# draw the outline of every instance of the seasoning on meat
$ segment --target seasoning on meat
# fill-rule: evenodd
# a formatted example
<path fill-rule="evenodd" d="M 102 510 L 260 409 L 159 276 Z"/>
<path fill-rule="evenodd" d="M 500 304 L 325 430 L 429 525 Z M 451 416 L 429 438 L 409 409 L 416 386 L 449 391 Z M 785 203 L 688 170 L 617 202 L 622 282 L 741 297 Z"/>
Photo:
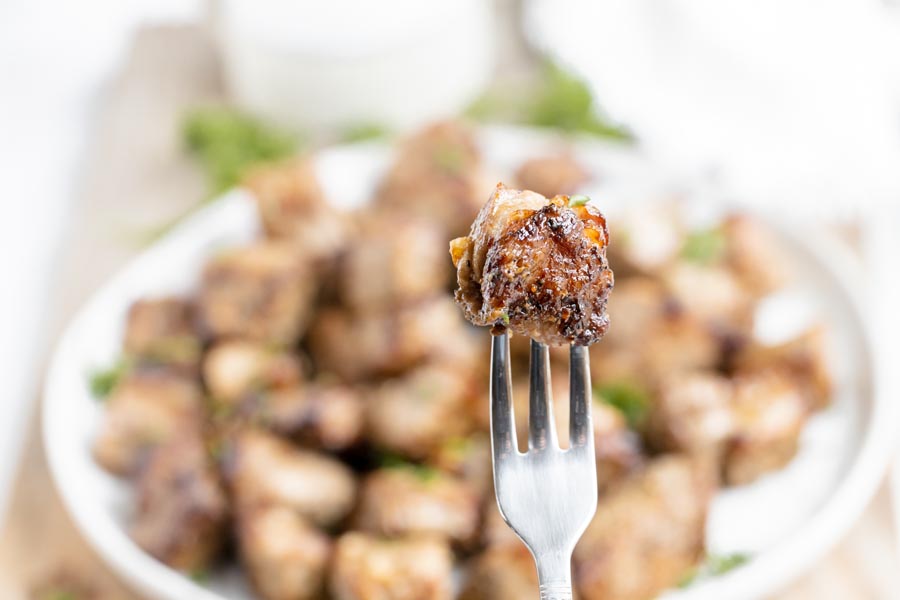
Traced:
<path fill-rule="evenodd" d="M 500 183 L 476 219 L 468 237 L 451 241 L 451 255 L 457 270 L 458 288 L 456 296 L 468 319 L 474 324 L 512 332 L 552 345 L 574 344 L 589 345 L 599 340 L 606 332 L 609 322 L 606 312 L 607 299 L 613 286 L 613 275 L 606 258 L 608 235 L 605 218 L 597 209 L 584 202 L 587 198 L 571 199 L 565 196 L 557 196 L 549 200 L 537 193 L 508 189 Z"/>

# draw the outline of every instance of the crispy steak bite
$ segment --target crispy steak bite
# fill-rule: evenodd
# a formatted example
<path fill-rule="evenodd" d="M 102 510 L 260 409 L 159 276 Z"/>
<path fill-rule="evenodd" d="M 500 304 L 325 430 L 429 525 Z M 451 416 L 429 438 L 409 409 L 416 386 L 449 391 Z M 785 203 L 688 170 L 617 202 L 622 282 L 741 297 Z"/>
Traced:
<path fill-rule="evenodd" d="M 466 408 L 474 387 L 471 378 L 448 365 L 424 365 L 398 378 L 388 380 L 374 388 L 366 401 L 366 416 L 368 436 L 375 445 L 383 449 L 415 459 L 423 459 L 447 441 L 466 433 L 471 423 Z"/>
<path fill-rule="evenodd" d="M 430 221 L 443 229 L 446 237 L 462 235 L 477 213 L 480 206 L 484 186 L 480 166 L 481 159 L 472 131 L 461 123 L 444 122 L 433 125 L 405 141 L 400 148 L 396 160 L 381 182 L 375 198 L 375 207 L 380 210 L 416 216 Z"/>
<path fill-rule="evenodd" d="M 286 243 L 267 241 L 231 250 L 212 259 L 205 267 L 199 298 L 200 322 L 212 338 L 241 337 L 279 345 L 290 345 L 297 341 L 307 326 L 316 285 L 312 279 L 308 261 L 297 254 L 295 249 Z"/>
<path fill-rule="evenodd" d="M 728 379 L 712 372 L 692 372 L 688 373 L 673 373 L 659 382 L 655 399 L 651 404 L 645 430 L 646 437 L 651 447 L 659 451 L 678 452 L 707 452 L 716 457 L 720 456 L 725 444 L 734 434 L 736 426 L 733 408 L 734 387 Z"/>
<path fill-rule="evenodd" d="M 645 600 L 676 584 L 703 557 L 705 525 L 708 507 L 716 486 L 713 467 L 705 461 L 675 455 L 654 460 L 645 470 L 611 491 L 600 499 L 597 512 L 574 551 L 574 582 L 582 600 Z"/>
<path fill-rule="evenodd" d="M 356 517 L 356 524 L 361 530 L 389 537 L 420 536 L 432 536 L 446 539 L 458 545 L 466 546 L 475 540 L 479 523 L 479 499 L 477 494 L 466 482 L 430 468 L 411 464 L 403 464 L 393 467 L 380 469 L 367 476 L 362 486 L 360 503 Z"/>
<path fill-rule="evenodd" d="M 315 382 L 310 384 L 258 393 L 247 397 L 239 407 L 240 413 L 268 429 L 297 441 L 304 445 L 331 451 L 340 451 L 355 445 L 361 440 L 365 427 L 365 406 L 358 390 L 342 384 Z"/>
<path fill-rule="evenodd" d="M 516 539 L 518 543 L 491 547 L 475 558 L 459 600 L 523 600 L 536 598 L 539 587 L 538 576 L 533 557 L 525 545 Z"/>
<path fill-rule="evenodd" d="M 622 412 L 604 403 L 594 401 L 592 419 L 596 458 L 598 490 L 602 493 L 642 466 L 644 462 L 640 440 L 637 434 L 630 430 Z"/>
<path fill-rule="evenodd" d="M 788 278 L 789 266 L 785 255 L 772 234 L 757 220 L 749 216 L 737 214 L 728 218 L 722 223 L 721 230 L 726 242 L 725 253 L 725 262 L 742 282 L 743 286 L 755 296 L 760 297 L 772 292 L 783 286 Z"/>
<path fill-rule="evenodd" d="M 727 325 L 746 330 L 752 328 L 753 310 L 753 299 L 732 272 L 721 266 L 709 266 L 680 261 L 666 269 L 663 279 L 667 289 L 678 304 L 683 310 L 706 323 Z"/>
<path fill-rule="evenodd" d="M 347 240 L 347 219 L 327 203 L 316 176 L 313 161 L 308 158 L 299 158 L 278 164 L 255 167 L 244 180 L 243 184 L 256 199 L 261 222 L 268 237 L 289 242 L 306 256 L 318 261 L 334 256 Z"/>
<path fill-rule="evenodd" d="M 499 184 L 479 214 L 468 237 L 452 240 L 451 251 L 459 286 L 456 296 L 468 319 L 476 325 L 508 328 L 513 332 L 552 345 L 575 344 L 588 345 L 598 341 L 609 327 L 606 312 L 607 299 L 613 284 L 613 276 L 606 259 L 608 237 L 605 219 L 595 208 L 583 203 L 570 206 L 570 198 L 561 195 L 549 200 L 536 193 L 508 189 Z"/>
<path fill-rule="evenodd" d="M 248 509 L 238 516 L 237 533 L 240 556 L 255 590 L 263 600 L 316 600 L 322 597 L 325 589 L 326 572 L 331 552 L 331 540 L 294 511 L 286 507 L 271 506 Z"/>
<path fill-rule="evenodd" d="M 752 482 L 764 474 L 782 468 L 796 455 L 800 435 L 810 413 L 809 403 L 800 386 L 788 375 L 779 371 L 766 371 L 757 374 L 738 377 L 734 383 L 733 413 L 736 424 L 735 433 L 728 442 L 724 457 L 724 480 L 729 485 L 739 485 Z"/>
<path fill-rule="evenodd" d="M 303 370 L 300 358 L 295 354 L 273 348 L 262 343 L 248 340 L 227 340 L 213 345 L 204 357 L 203 368 L 203 376 L 208 392 L 216 402 L 233 405 L 249 393 L 283 388 L 297 385 L 302 379 Z"/>
<path fill-rule="evenodd" d="M 161 561 L 174 568 L 186 571 L 196 571 L 207 567 L 221 549 L 225 536 L 228 503 L 216 470 L 209 456 L 200 431 L 196 427 L 186 426 L 170 440 L 155 450 L 149 463 L 139 476 L 137 484 L 137 513 L 131 528 L 131 535 L 138 545 Z"/>
<path fill-rule="evenodd" d="M 448 439 L 430 455 L 427 464 L 439 470 L 450 474 L 467 483 L 481 500 L 492 495 L 493 480 L 491 446 L 489 436 L 483 433 L 474 433 L 468 436 Z"/>
<path fill-rule="evenodd" d="M 468 351 L 471 347 L 471 336 L 449 297 L 438 296 L 419 303 L 383 312 L 358 314 L 338 309 L 325 309 L 316 316 L 310 334 L 311 353 L 320 371 L 335 374 L 345 380 L 354 381 L 401 374 L 430 358 L 443 357 L 462 348 Z"/>
<path fill-rule="evenodd" d="M 430 221 L 399 214 L 382 214 L 373 218 L 368 216 L 361 225 L 359 234 L 342 258 L 340 272 L 341 296 L 344 302 L 356 312 L 386 311 L 443 293 L 450 274 L 442 246 L 446 239 L 440 227 Z"/>
<path fill-rule="evenodd" d="M 292 509 L 302 516 L 322 526 L 331 526 L 343 519 L 353 507 L 356 491 L 356 482 L 350 469 L 337 459 L 315 452 L 297 448 L 292 444 L 271 434 L 249 429 L 238 433 L 231 442 L 226 460 L 226 474 L 239 509 L 244 510 L 257 506 L 284 506 Z"/>
<path fill-rule="evenodd" d="M 129 374 L 117 385 L 107 400 L 107 410 L 100 430 L 94 442 L 93 453 L 98 463 L 112 473 L 123 476 L 133 474 L 154 447 L 166 441 L 183 425 L 200 422 L 203 412 L 203 400 L 199 386 L 194 380 L 167 370 L 140 370 Z"/>
<path fill-rule="evenodd" d="M 169 366 L 183 371 L 187 374 L 195 373 L 201 357 L 202 345 L 195 323 L 195 311 L 192 302 L 179 298 L 142 299 L 133 303 L 128 312 L 123 349 L 125 353 L 139 364 Z"/>
<path fill-rule="evenodd" d="M 579 164 L 571 154 L 564 153 L 560 154 L 530 159 L 523 163 L 516 172 L 515 177 L 516 184 L 519 188 L 534 191 L 547 197 L 552 197 L 558 195 L 571 195 L 578 191 L 578 188 L 590 180 L 590 174 L 583 166 Z"/>
<path fill-rule="evenodd" d="M 444 542 L 434 539 L 404 539 L 388 540 L 358 532 L 351 532 L 343 535 L 337 540 L 329 583 L 331 595 L 334 600 L 450 600 L 452 596 L 452 556 L 449 546 Z"/>
<path fill-rule="evenodd" d="M 824 326 L 815 326 L 793 339 L 772 346 L 756 343 L 747 344 L 736 353 L 733 361 L 732 370 L 739 374 L 774 368 L 783 369 L 792 375 L 803 388 L 814 408 L 819 409 L 827 407 L 831 400 L 833 383 L 827 355 L 826 334 Z"/>

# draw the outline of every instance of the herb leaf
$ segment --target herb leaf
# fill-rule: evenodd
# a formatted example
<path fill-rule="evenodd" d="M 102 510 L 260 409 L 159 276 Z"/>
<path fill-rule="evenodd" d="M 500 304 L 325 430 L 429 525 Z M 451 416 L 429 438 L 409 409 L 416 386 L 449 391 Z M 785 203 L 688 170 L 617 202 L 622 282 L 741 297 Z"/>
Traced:
<path fill-rule="evenodd" d="M 546 61 L 533 81 L 495 85 L 471 105 L 465 113 L 475 120 L 506 122 L 553 128 L 572 133 L 582 133 L 619 141 L 630 141 L 634 138 L 628 130 L 604 117 L 598 109 L 590 89 L 584 81 L 550 61 Z"/>
<path fill-rule="evenodd" d="M 572 208 L 576 207 L 580 207 L 586 205 L 590 200 L 589 196 L 583 195 L 573 195 L 569 197 L 568 206 Z"/>
<path fill-rule="evenodd" d="M 97 399 L 103 399 L 110 395 L 131 368 L 130 361 L 123 357 L 119 357 L 114 364 L 107 368 L 92 371 L 89 376 L 89 384 L 92 395 Z"/>
<path fill-rule="evenodd" d="M 183 137 L 186 147 L 198 158 L 206 173 L 209 183 L 211 196 L 235 186 L 249 167 L 286 158 L 294 154 L 298 145 L 298 138 L 238 111 L 222 107 L 211 107 L 196 110 L 187 116 L 183 128 Z"/>
<path fill-rule="evenodd" d="M 426 483 L 434 481 L 440 477 L 440 471 L 432 467 L 410 462 L 394 454 L 384 453 L 381 456 L 379 461 L 381 468 L 401 470 L 408 472 L 414 475 L 421 481 Z"/>
<path fill-rule="evenodd" d="M 601 401 L 619 410 L 623 414 L 630 428 L 636 428 L 640 426 L 646 417 L 650 401 L 648 393 L 640 387 L 632 382 L 623 380 L 599 385 L 594 388 L 594 394 Z"/>
<path fill-rule="evenodd" d="M 686 237 L 680 254 L 685 260 L 702 265 L 714 264 L 723 258 L 726 249 L 727 240 L 724 233 L 719 228 L 714 228 L 692 232 Z"/>
<path fill-rule="evenodd" d="M 340 135 L 341 142 L 348 143 L 387 138 L 391 132 L 385 127 L 376 123 L 360 123 L 346 128 Z"/>
<path fill-rule="evenodd" d="M 751 559 L 750 555 L 745 553 L 733 553 L 729 554 L 710 554 L 702 564 L 694 568 L 685 575 L 678 583 L 678 588 L 686 588 L 700 581 L 725 574 L 743 565 Z"/>

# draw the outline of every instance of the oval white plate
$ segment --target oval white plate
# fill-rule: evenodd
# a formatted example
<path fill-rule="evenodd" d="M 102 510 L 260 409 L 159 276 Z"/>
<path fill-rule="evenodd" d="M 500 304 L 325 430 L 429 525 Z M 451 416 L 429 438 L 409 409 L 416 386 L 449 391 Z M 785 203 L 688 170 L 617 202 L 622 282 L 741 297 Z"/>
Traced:
<path fill-rule="evenodd" d="M 837 393 L 833 407 L 814 417 L 803 433 L 799 455 L 788 467 L 752 485 L 718 494 L 709 521 L 708 544 L 714 552 L 748 551 L 754 557 L 743 567 L 721 577 L 667 594 L 667 600 L 755 599 L 777 588 L 806 568 L 849 528 L 873 494 L 889 459 L 895 420 L 875 359 L 874 347 L 855 275 L 859 267 L 844 247 L 823 233 L 772 222 L 791 251 L 798 273 L 797 283 L 769 303 L 761 316 L 763 333 L 784 336 L 812 315 L 831 322 Z M 259 232 L 251 199 L 235 190 L 201 211 L 137 257 L 92 297 L 67 328 L 55 351 L 46 384 L 43 431 L 50 468 L 69 512 L 88 541 L 119 574 L 143 593 L 158 599 L 236 600 L 252 597 L 237 567 L 214 573 L 205 588 L 144 554 L 126 535 L 132 501 L 129 486 L 105 473 L 92 460 L 90 448 L 104 408 L 88 391 L 88 372 L 113 362 L 119 352 L 125 314 L 131 302 L 142 296 L 189 292 L 195 285 L 205 260 L 219 249 L 247 242 Z M 605 209 L 615 212 L 619 206 L 691 189 L 656 169 L 636 153 L 585 141 L 574 148 L 580 160 L 599 174 L 593 195 Z M 318 169 L 329 197 L 337 204 L 351 206 L 365 202 L 391 154 L 384 146 L 363 144 L 326 150 L 318 158 Z M 543 133 L 515 128 L 488 128 L 482 131 L 482 143 L 489 166 L 507 173 L 524 158 L 546 152 L 555 142 Z"/>

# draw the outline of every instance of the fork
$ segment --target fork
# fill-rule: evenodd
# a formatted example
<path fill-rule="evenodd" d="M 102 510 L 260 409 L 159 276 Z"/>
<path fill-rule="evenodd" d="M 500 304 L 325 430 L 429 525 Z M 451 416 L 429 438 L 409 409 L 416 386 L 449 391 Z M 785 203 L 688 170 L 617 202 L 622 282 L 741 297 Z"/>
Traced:
<path fill-rule="evenodd" d="M 547 346 L 532 340 L 530 355 L 529 438 L 527 454 L 519 452 L 512 404 L 508 333 L 493 336 L 491 363 L 491 422 L 494 484 L 499 509 L 505 521 L 530 549 L 536 563 L 542 600 L 572 600 L 571 557 L 575 545 L 594 515 L 597 505 L 596 461 L 591 420 L 590 379 L 587 347 L 574 345 L 570 346 L 570 440 L 568 450 L 560 449 L 554 422 L 550 384 L 549 350 Z"/>

